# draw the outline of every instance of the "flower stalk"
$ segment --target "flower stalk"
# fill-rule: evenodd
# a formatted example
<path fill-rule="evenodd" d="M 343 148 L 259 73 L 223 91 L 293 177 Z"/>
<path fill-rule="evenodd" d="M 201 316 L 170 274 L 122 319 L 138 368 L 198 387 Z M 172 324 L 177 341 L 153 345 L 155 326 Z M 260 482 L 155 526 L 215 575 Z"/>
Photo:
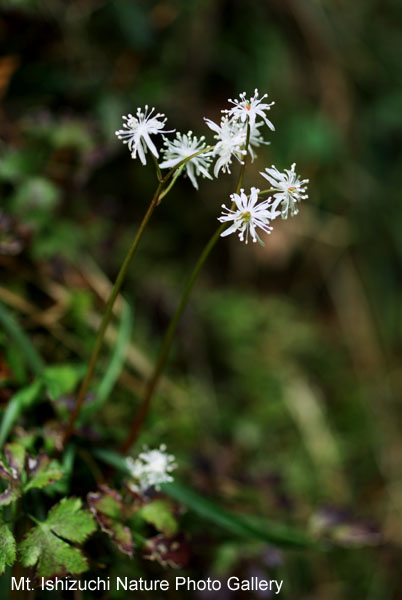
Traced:
<path fill-rule="evenodd" d="M 160 170 L 158 166 L 157 173 L 159 183 L 148 208 L 143 218 L 125 258 L 121 266 L 107 303 L 95 342 L 85 376 L 79 389 L 74 408 L 64 433 L 63 442 L 64 448 L 73 433 L 75 424 L 78 418 L 90 385 L 101 349 L 106 331 L 112 317 L 114 304 L 124 281 L 128 268 L 135 253 L 150 219 L 155 209 L 160 203 L 162 199 L 170 190 L 177 178 L 175 175 L 176 171 L 180 172 L 187 162 L 199 155 L 210 151 L 212 147 L 207 147 L 185 158 L 172 168 L 168 172 L 161 180 Z M 172 176 L 172 182 L 168 182 Z"/>
<path fill-rule="evenodd" d="M 122 454 L 126 454 L 136 440 L 149 410 L 152 398 L 155 390 L 168 359 L 173 340 L 182 314 L 186 306 L 193 287 L 205 263 L 225 228 L 225 224 L 221 224 L 215 231 L 204 248 L 188 280 L 180 301 L 166 331 L 153 372 L 146 386 L 143 398 L 134 421 L 133 422 L 128 435 L 121 448 Z M 247 153 L 242 162 L 235 193 L 239 192 L 243 182 L 246 165 Z M 250 133 L 250 126 L 247 124 L 247 130 L 245 148 L 247 149 L 249 145 Z"/>
<path fill-rule="evenodd" d="M 158 203 L 163 185 L 161 181 L 158 186 L 133 240 L 128 252 L 121 266 L 107 303 L 94 345 L 86 373 L 79 390 L 75 405 L 63 437 L 63 446 L 65 446 L 70 437 L 73 432 L 75 424 L 80 412 L 86 396 L 90 382 L 91 382 L 107 328 L 112 317 L 114 304 L 119 293 L 127 272 L 129 266 L 141 239 L 147 225 Z"/>

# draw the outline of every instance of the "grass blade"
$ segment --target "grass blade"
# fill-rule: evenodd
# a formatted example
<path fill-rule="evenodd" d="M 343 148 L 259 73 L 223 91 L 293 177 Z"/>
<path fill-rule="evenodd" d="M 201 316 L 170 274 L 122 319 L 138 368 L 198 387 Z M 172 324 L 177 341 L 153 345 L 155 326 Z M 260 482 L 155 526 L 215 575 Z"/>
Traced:
<path fill-rule="evenodd" d="M 221 507 L 214 501 L 175 481 L 171 483 L 160 486 L 166 494 L 188 507 L 201 517 L 240 537 L 257 540 L 283 547 L 297 547 L 302 548 L 313 546 L 314 542 L 308 536 L 294 528 L 285 524 L 267 520 L 263 518 L 233 513 Z"/>
<path fill-rule="evenodd" d="M 6 309 L 2 303 L 0 303 L 0 323 L 6 331 L 14 340 L 19 347 L 21 352 L 30 368 L 35 375 L 40 375 L 44 367 L 44 363 L 36 349 L 30 340 L 11 313 Z"/>
<path fill-rule="evenodd" d="M 0 426 L 0 447 L 2 447 L 13 425 L 20 415 L 23 410 L 34 403 L 42 387 L 42 383 L 39 379 L 28 386 L 18 391 L 10 400 L 3 414 L 3 417 Z"/>

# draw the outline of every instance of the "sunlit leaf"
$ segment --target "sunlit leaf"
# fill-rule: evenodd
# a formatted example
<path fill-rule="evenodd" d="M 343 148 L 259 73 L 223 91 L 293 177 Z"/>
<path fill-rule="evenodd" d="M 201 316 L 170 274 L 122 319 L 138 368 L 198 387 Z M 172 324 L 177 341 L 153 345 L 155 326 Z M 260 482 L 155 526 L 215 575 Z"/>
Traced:
<path fill-rule="evenodd" d="M 87 561 L 80 549 L 70 545 L 68 542 L 83 543 L 96 528 L 95 521 L 91 515 L 82 509 L 82 501 L 77 498 L 65 498 L 50 510 L 46 521 L 38 523 L 31 529 L 19 547 L 21 561 L 24 566 L 37 566 L 37 572 L 38 576 L 50 577 L 55 575 L 78 574 L 84 572 L 88 567 Z"/>

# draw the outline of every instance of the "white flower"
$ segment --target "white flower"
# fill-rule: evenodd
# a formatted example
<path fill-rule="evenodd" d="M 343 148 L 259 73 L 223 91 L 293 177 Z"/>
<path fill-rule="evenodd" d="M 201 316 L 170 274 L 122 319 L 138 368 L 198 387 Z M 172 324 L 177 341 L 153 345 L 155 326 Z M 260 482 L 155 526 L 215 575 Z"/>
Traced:
<path fill-rule="evenodd" d="M 204 119 L 210 129 L 216 132 L 214 139 L 218 140 L 213 151 L 213 155 L 218 157 L 214 169 L 214 174 L 217 178 L 220 170 L 230 173 L 230 166 L 233 155 L 240 163 L 247 152 L 244 148 L 245 143 L 244 128 L 236 121 L 227 117 L 223 117 L 219 125 L 207 118 Z"/>
<path fill-rule="evenodd" d="M 162 151 L 164 155 L 164 161 L 160 164 L 160 168 L 171 168 L 175 166 L 184 159 L 206 148 L 205 137 L 203 136 L 199 138 L 193 135 L 191 130 L 186 134 L 176 133 L 176 137 L 172 142 L 164 137 L 164 143 L 165 147 Z M 185 167 L 186 172 L 194 187 L 198 190 L 198 183 L 196 177 L 200 175 L 207 178 L 212 179 L 208 171 L 209 166 L 212 159 L 210 154 L 206 153 L 195 157 L 186 162 Z"/>
<path fill-rule="evenodd" d="M 268 96 L 265 94 L 259 98 L 258 97 L 259 92 L 255 88 L 254 96 L 249 99 L 246 99 L 246 92 L 240 93 L 240 99 L 233 100 L 229 99 L 229 102 L 234 105 L 231 109 L 224 109 L 222 112 L 227 114 L 236 119 L 238 119 L 242 122 L 248 121 L 251 127 L 255 124 L 257 116 L 260 116 L 271 130 L 275 130 L 273 123 L 268 119 L 265 113 L 274 105 L 274 102 L 268 103 L 261 102 Z"/>
<path fill-rule="evenodd" d="M 235 193 L 230 196 L 235 206 L 235 210 L 229 209 L 224 205 L 221 205 L 227 213 L 218 218 L 221 223 L 230 222 L 234 223 L 220 235 L 224 237 L 239 230 L 239 238 L 247 244 L 249 233 L 254 243 L 258 241 L 262 245 L 264 245 L 257 233 L 255 228 L 259 228 L 270 235 L 273 228 L 269 225 L 270 221 L 276 217 L 277 213 L 272 212 L 270 206 L 271 197 L 257 204 L 258 200 L 259 189 L 252 186 L 249 197 L 245 194 L 244 189 L 240 189 L 240 194 Z"/>
<path fill-rule="evenodd" d="M 295 172 L 296 163 L 293 163 L 290 170 L 287 169 L 282 173 L 274 166 L 265 169 L 265 172 L 260 172 L 261 175 L 270 182 L 272 189 L 277 191 L 274 195 L 275 200 L 273 204 L 273 211 L 281 204 L 281 214 L 283 219 L 287 219 L 289 210 L 292 217 L 298 214 L 298 209 L 296 205 L 300 200 L 308 198 L 308 193 L 306 195 L 308 179 L 301 180 Z"/>
<path fill-rule="evenodd" d="M 140 108 L 137 109 L 136 116 L 130 115 L 122 117 L 124 121 L 123 126 L 125 129 L 119 130 L 115 132 L 116 136 L 128 145 L 132 158 L 136 158 L 138 154 L 142 164 L 146 165 L 146 159 L 145 155 L 148 149 L 157 159 L 159 155 L 157 149 L 149 136 L 163 133 L 168 133 L 163 128 L 167 119 L 164 114 L 160 113 L 152 116 L 154 109 L 153 107 L 147 115 L 149 105 L 146 105 L 144 111 Z"/>
<path fill-rule="evenodd" d="M 145 491 L 150 487 L 154 487 L 158 490 L 159 484 L 173 481 L 173 477 L 170 474 L 177 466 L 173 455 L 166 453 L 166 445 L 162 444 L 159 449 L 148 450 L 145 446 L 143 450 L 135 461 L 132 457 L 126 457 L 126 464 L 131 473 L 132 477 L 138 482 L 140 491 Z M 134 490 L 136 486 L 132 486 Z"/>

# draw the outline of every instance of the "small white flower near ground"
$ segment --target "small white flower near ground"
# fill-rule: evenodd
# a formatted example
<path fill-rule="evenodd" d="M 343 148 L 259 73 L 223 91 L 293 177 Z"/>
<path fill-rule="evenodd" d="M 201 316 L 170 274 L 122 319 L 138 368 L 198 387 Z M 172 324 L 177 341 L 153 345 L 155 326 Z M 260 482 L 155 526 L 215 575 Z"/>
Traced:
<path fill-rule="evenodd" d="M 258 203 L 259 195 L 259 189 L 252 186 L 249 197 L 245 194 L 244 189 L 240 189 L 240 194 L 233 193 L 230 197 L 235 206 L 235 209 L 230 209 L 223 205 L 221 206 L 224 210 L 222 216 L 217 219 L 222 223 L 233 223 L 220 235 L 223 237 L 238 232 L 239 239 L 247 244 L 249 235 L 254 243 L 258 241 L 262 245 L 264 245 L 256 230 L 261 228 L 265 233 L 270 234 L 273 228 L 270 223 L 279 213 L 272 212 L 270 204 L 271 198 Z"/>
<path fill-rule="evenodd" d="M 146 163 L 146 154 L 148 150 L 157 158 L 159 157 L 157 149 L 150 136 L 169 132 L 163 129 L 167 119 L 164 114 L 160 113 L 153 115 L 154 107 L 148 112 L 148 105 L 146 105 L 144 110 L 138 107 L 135 117 L 131 114 L 122 117 L 124 122 L 122 129 L 115 132 L 116 136 L 128 145 L 132 158 L 137 158 L 137 152 L 141 162 L 144 166 Z"/>
<path fill-rule="evenodd" d="M 126 464 L 133 478 L 138 485 L 141 492 L 145 492 L 148 488 L 153 487 L 158 490 L 161 483 L 173 482 L 173 477 L 169 474 L 177 467 L 174 456 L 166 452 L 166 445 L 162 444 L 158 449 L 154 449 L 148 450 L 146 447 L 135 460 L 131 457 L 126 457 Z M 132 486 L 134 490 L 136 486 Z"/>
<path fill-rule="evenodd" d="M 171 141 L 164 137 L 164 148 L 162 151 L 164 157 L 164 161 L 158 165 L 162 169 L 167 168 L 171 168 L 177 165 L 184 159 L 206 148 L 205 137 L 203 136 L 199 138 L 193 135 L 191 130 L 186 134 L 176 133 L 175 139 Z M 206 152 L 190 159 L 185 165 L 185 170 L 194 187 L 198 190 L 198 183 L 196 178 L 201 175 L 205 178 L 213 179 L 208 170 L 212 159 L 211 155 Z"/>
<path fill-rule="evenodd" d="M 273 210 L 276 210 L 279 205 L 281 205 L 281 213 L 282 219 L 287 219 L 289 211 L 291 216 L 298 215 L 298 210 L 297 203 L 304 199 L 308 198 L 308 193 L 306 195 L 308 179 L 301 180 L 295 171 L 296 164 L 292 163 L 290 171 L 288 168 L 282 173 L 274 166 L 265 169 L 265 172 L 259 172 L 263 177 L 268 180 L 272 187 L 276 192 L 274 195 L 275 200 L 273 204 Z"/>
<path fill-rule="evenodd" d="M 264 103 L 263 100 L 269 95 L 265 94 L 259 98 L 259 93 L 257 89 L 255 89 L 254 96 L 248 99 L 246 97 L 246 92 L 241 93 L 239 96 L 240 99 L 233 100 L 229 98 L 229 102 L 234 105 L 231 109 L 224 109 L 222 112 L 235 119 L 239 119 L 242 123 L 248 121 L 251 128 L 254 125 L 258 116 L 262 118 L 266 125 L 273 131 L 275 130 L 273 123 L 267 118 L 266 114 L 275 103 L 273 102 L 269 103 Z"/>

